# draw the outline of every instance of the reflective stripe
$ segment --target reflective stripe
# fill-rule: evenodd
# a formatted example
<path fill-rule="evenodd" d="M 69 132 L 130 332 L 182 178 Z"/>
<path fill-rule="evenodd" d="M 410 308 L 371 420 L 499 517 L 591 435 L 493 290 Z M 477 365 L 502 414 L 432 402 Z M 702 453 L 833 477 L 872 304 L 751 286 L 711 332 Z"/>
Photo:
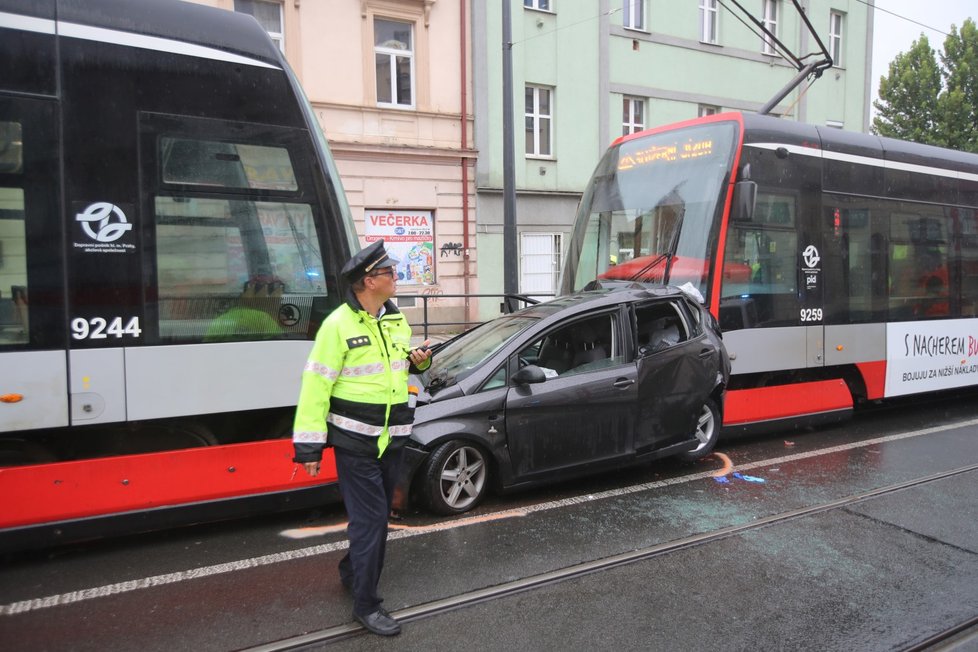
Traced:
<path fill-rule="evenodd" d="M 327 433 L 323 432 L 295 432 L 293 435 L 293 443 L 309 443 L 324 444 L 326 443 Z"/>
<path fill-rule="evenodd" d="M 413 425 L 412 427 L 411 423 L 406 425 L 391 425 L 388 429 L 391 436 L 398 437 L 408 436 L 411 434 Z"/>
<path fill-rule="evenodd" d="M 401 360 L 395 360 L 391 362 L 391 367 L 392 371 L 400 371 L 407 370 L 410 365 L 410 361 L 406 359 Z"/>
<path fill-rule="evenodd" d="M 349 367 L 344 367 L 341 374 L 345 377 L 358 377 L 362 376 L 380 374 L 384 372 L 385 368 L 384 364 L 381 362 Z"/>
<path fill-rule="evenodd" d="M 339 372 L 332 369 L 322 364 L 312 360 L 308 360 L 303 370 L 315 373 L 329 380 L 335 381 L 339 377 Z"/>
<path fill-rule="evenodd" d="M 379 437 L 383 431 L 383 426 L 372 425 L 342 416 L 331 413 L 327 417 L 327 422 L 345 430 L 372 437 Z"/>

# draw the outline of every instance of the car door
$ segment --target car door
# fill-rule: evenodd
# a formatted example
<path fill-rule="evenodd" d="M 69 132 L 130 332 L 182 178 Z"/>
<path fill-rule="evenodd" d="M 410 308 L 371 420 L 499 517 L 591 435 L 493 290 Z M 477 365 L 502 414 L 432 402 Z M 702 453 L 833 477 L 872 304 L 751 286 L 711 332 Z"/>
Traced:
<path fill-rule="evenodd" d="M 635 449 L 640 454 L 692 438 L 696 419 L 712 389 L 715 377 L 717 351 L 690 317 L 675 299 L 638 304 L 635 309 L 637 368 L 637 422 L 635 428 Z"/>
<path fill-rule="evenodd" d="M 506 434 L 515 482 L 537 479 L 545 476 L 571 473 L 576 469 L 631 456 L 633 449 L 632 439 L 636 399 L 636 366 L 626 359 L 621 318 L 619 312 L 607 312 L 560 325 L 535 338 L 521 353 L 522 362 L 532 362 L 543 368 L 548 378 L 543 383 L 509 387 L 506 400 Z"/>

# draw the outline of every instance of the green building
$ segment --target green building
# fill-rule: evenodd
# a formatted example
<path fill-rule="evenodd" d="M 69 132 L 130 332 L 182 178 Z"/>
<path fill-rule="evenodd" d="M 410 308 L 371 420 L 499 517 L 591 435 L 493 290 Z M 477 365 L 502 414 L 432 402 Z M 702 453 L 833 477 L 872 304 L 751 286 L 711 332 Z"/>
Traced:
<path fill-rule="evenodd" d="M 708 0 L 501 0 L 511 2 L 517 236 L 520 292 L 542 295 L 554 292 L 560 268 L 562 243 L 568 238 L 578 200 L 598 158 L 616 137 L 639 130 L 727 110 L 757 111 L 798 73 L 755 28 L 746 26 L 733 3 Z M 475 100 L 476 188 L 477 217 L 476 240 L 479 292 L 490 293 L 503 291 L 503 26 L 501 1 L 472 2 L 473 91 Z M 835 64 L 812 84 L 804 80 L 770 112 L 792 120 L 864 132 L 869 130 L 873 6 L 861 0 L 804 0 L 800 3 Z M 820 54 L 820 48 L 790 0 L 740 0 L 740 4 L 765 24 L 795 55 Z M 487 302 L 480 308 L 485 317 L 493 315 L 497 306 Z"/>

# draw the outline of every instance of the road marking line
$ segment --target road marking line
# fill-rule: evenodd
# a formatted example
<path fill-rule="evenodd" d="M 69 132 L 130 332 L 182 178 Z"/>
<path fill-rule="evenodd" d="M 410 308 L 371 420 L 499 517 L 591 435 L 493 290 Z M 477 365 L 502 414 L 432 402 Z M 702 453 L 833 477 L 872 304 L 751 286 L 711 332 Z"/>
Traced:
<path fill-rule="evenodd" d="M 410 531 L 416 533 L 423 533 L 458 528 L 479 523 L 515 517 L 526 516 L 525 510 L 515 509 L 441 522 L 427 525 L 415 526 L 394 523 L 388 524 L 388 531 Z M 281 536 L 294 539 L 309 538 L 315 536 L 344 531 L 349 523 L 344 522 L 339 524 L 311 527 L 287 529 L 280 532 Z"/>
<path fill-rule="evenodd" d="M 0 616 L 8 616 L 160 586 L 320 555 L 348 548 L 348 540 L 275 553 L 258 557 L 122 582 L 50 596 L 20 601 L 0 606 Z M 457 527 L 456 522 L 476 523 L 546 511 L 664 487 L 712 478 L 716 471 L 708 471 L 665 480 L 649 482 L 637 485 L 532 505 L 515 510 L 509 510 L 417 528 L 400 529 L 389 534 L 388 540 L 402 539 Z M 825 455 L 967 427 L 978 426 L 978 418 L 965 421 L 821 449 L 738 465 L 743 470 L 779 465 L 808 458 Z"/>

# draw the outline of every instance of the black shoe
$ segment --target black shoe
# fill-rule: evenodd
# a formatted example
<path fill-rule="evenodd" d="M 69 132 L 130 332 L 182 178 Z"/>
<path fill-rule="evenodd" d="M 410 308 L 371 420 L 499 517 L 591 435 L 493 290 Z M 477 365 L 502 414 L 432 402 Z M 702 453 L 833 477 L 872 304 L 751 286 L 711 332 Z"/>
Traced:
<path fill-rule="evenodd" d="M 355 613 L 353 614 L 354 618 L 358 621 L 370 632 L 383 636 L 393 636 L 398 634 L 402 631 L 399 623 L 383 610 L 379 610 L 365 616 L 361 616 Z"/>
<path fill-rule="evenodd" d="M 352 580 L 344 577 L 340 577 L 341 584 L 348 593 L 352 594 L 353 588 Z"/>

